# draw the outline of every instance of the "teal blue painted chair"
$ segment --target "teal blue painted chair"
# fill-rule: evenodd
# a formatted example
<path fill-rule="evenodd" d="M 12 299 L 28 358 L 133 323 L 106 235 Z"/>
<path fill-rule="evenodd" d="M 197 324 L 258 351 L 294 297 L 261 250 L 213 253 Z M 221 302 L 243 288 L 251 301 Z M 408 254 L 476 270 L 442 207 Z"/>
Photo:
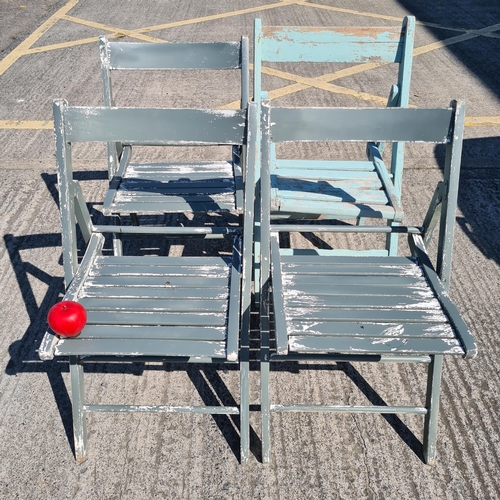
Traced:
<path fill-rule="evenodd" d="M 247 192 L 243 227 L 171 227 L 96 225 L 91 218 L 79 184 L 73 177 L 71 162 L 73 144 L 85 142 L 118 143 L 123 145 L 117 173 L 121 172 L 130 148 L 135 145 L 175 145 L 187 141 L 206 144 L 225 144 L 242 143 L 245 135 L 252 146 L 248 148 L 249 186 L 253 190 L 257 114 L 254 106 L 251 119 L 254 127 L 247 132 L 247 110 L 212 112 L 189 109 L 99 108 L 68 107 L 64 100 L 54 102 L 54 113 L 62 230 L 63 260 L 66 290 L 64 300 L 78 301 L 87 309 L 88 323 L 77 338 L 61 338 L 48 328 L 39 351 L 41 359 L 46 360 L 61 356 L 69 357 L 76 459 L 83 462 L 87 456 L 86 417 L 87 412 L 178 412 L 240 415 L 241 461 L 247 462 L 249 454 L 249 427 L 248 344 L 254 196 L 252 191 Z M 167 403 L 160 405 L 97 405 L 86 402 L 83 363 L 110 362 L 114 363 L 149 362 L 229 363 L 239 367 L 241 376 L 239 405 L 234 406 L 184 406 Z M 231 238 L 232 256 L 136 256 L 112 255 L 104 250 L 105 235 L 110 233 L 127 234 L 145 238 L 155 235 L 183 240 L 189 238 Z M 77 259 L 77 222 L 87 247 L 82 259 Z"/>
<path fill-rule="evenodd" d="M 443 355 L 475 357 L 476 344 L 448 295 L 464 121 L 464 105 L 453 102 L 450 108 L 428 109 L 375 108 L 367 109 L 325 108 L 278 108 L 262 102 L 261 227 L 261 295 L 260 313 L 262 342 L 261 367 L 263 461 L 270 460 L 271 415 L 276 412 L 345 412 L 391 414 L 410 413 L 424 416 L 423 456 L 427 463 L 433 463 L 436 455 L 436 434 Z M 272 145 L 289 141 L 374 141 L 443 143 L 447 146 L 443 180 L 439 183 L 422 227 L 402 226 L 315 225 L 273 220 Z M 428 366 L 426 402 L 424 406 L 344 406 L 322 402 L 318 404 L 298 404 L 284 402 L 286 391 L 279 391 L 279 404 L 275 403 L 270 388 L 270 362 L 287 361 L 302 361 L 421 363 Z M 335 251 L 291 248 L 281 248 L 279 234 L 311 231 L 324 233 L 355 233 L 361 238 L 373 233 L 406 235 L 408 239 L 407 256 L 338 255 Z M 435 269 L 426 250 L 435 227 L 439 228 L 437 261 Z M 270 350 L 270 334 L 274 337 L 276 347 Z"/>
<path fill-rule="evenodd" d="M 243 211 L 243 184 L 245 147 L 243 143 L 232 144 L 232 157 L 223 161 L 201 161 L 187 162 L 168 160 L 153 163 L 145 161 L 134 161 L 129 150 L 129 159 L 123 170 L 118 170 L 123 153 L 122 143 L 109 143 L 108 148 L 108 166 L 111 189 L 102 209 L 106 215 L 132 215 L 133 224 L 138 224 L 138 214 L 151 215 L 171 213 L 228 212 L 241 215 Z M 173 73 L 182 70 L 203 70 L 240 71 L 240 109 L 246 109 L 249 98 L 249 55 L 248 40 L 245 36 L 238 42 L 190 43 L 130 43 L 109 41 L 106 37 L 100 37 L 101 68 L 105 106 L 115 106 L 115 100 L 112 90 L 112 74 L 121 71 L 161 71 Z M 114 243 L 118 254 L 121 249 L 119 240 Z M 206 108 L 215 108 L 211 103 L 207 103 Z M 165 91 L 169 90 L 166 83 Z"/>
<path fill-rule="evenodd" d="M 382 158 L 385 142 L 370 143 L 367 148 L 368 159 L 355 161 L 351 159 L 319 161 L 311 158 L 306 161 L 292 158 L 277 158 L 275 150 L 271 150 L 271 171 L 272 185 L 271 214 L 275 217 L 303 218 L 320 217 L 342 220 L 357 219 L 361 225 L 365 218 L 383 219 L 400 223 L 404 214 L 400 203 L 404 153 L 404 142 L 393 142 L 390 168 L 386 167 Z M 259 103 L 269 94 L 262 86 L 263 67 L 267 63 L 295 63 L 308 62 L 317 63 L 388 64 L 393 63 L 398 65 L 397 81 L 391 87 L 387 107 L 408 107 L 415 25 L 415 18 L 410 16 L 405 18 L 401 27 L 364 28 L 342 27 L 263 27 L 260 19 L 255 19 L 254 44 L 254 101 Z M 390 254 L 397 254 L 397 235 L 390 235 L 386 248 Z M 336 105 L 333 95 L 330 106 Z"/>

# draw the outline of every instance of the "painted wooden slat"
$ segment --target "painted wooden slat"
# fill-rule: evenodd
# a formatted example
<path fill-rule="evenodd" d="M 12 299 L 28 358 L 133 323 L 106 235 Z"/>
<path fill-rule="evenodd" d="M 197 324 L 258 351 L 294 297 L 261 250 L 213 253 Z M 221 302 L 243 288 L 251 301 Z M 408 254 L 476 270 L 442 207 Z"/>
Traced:
<path fill-rule="evenodd" d="M 350 353 L 372 353 L 376 354 L 389 353 L 400 354 L 404 353 L 413 354 L 436 354 L 463 355 L 464 351 L 457 339 L 452 339 L 446 338 L 440 339 L 397 337 L 389 338 L 385 337 L 379 338 L 345 337 L 338 337 L 327 339 L 315 336 L 307 336 L 301 337 L 297 336 L 289 339 L 289 347 L 291 352 L 327 352 Z"/>
<path fill-rule="evenodd" d="M 159 265 L 177 267 L 181 269 L 197 268 L 205 270 L 209 266 L 214 269 L 219 268 L 227 270 L 231 264 L 231 257 L 214 257 L 208 256 L 204 257 L 194 256 L 121 256 L 106 255 L 108 256 L 97 256 L 95 259 L 97 269 L 102 267 L 104 264 L 112 266 L 117 265 L 122 267 L 129 266 L 134 266 L 155 267 Z"/>
<path fill-rule="evenodd" d="M 284 256 L 303 255 L 313 255 L 324 256 L 328 255 L 333 256 L 352 256 L 356 255 L 375 256 L 388 256 L 388 251 L 384 249 L 355 250 L 345 249 L 317 249 L 312 248 L 308 249 L 281 249 L 280 254 Z"/>
<path fill-rule="evenodd" d="M 92 275 L 98 275 L 102 276 L 109 274 L 116 276 L 131 276 L 135 275 L 154 276 L 163 275 L 168 277 L 169 275 L 176 276 L 198 276 L 206 278 L 216 277 L 217 278 L 228 275 L 228 269 L 219 265 L 212 265 L 208 263 L 204 266 L 177 266 L 159 262 L 155 265 L 154 260 L 147 265 L 141 265 L 138 263 L 127 264 L 111 263 L 106 260 L 102 260 L 96 263 L 96 267 L 92 271 Z"/>
<path fill-rule="evenodd" d="M 286 311 L 287 318 L 291 321 L 302 321 L 306 313 L 308 319 L 320 321 L 364 321 L 368 322 L 409 323 L 444 323 L 448 320 L 441 310 L 418 311 L 408 310 L 400 310 L 392 308 L 380 309 L 359 308 L 347 309 L 327 309 L 308 307 L 301 310 L 297 308 L 287 308 Z"/>
<path fill-rule="evenodd" d="M 274 172 L 282 176 L 289 175 L 295 172 L 304 174 L 304 166 L 307 165 L 307 173 L 316 171 L 323 172 L 323 175 L 333 176 L 344 175 L 349 179 L 351 174 L 363 178 L 366 176 L 366 172 L 374 172 L 375 168 L 372 161 L 350 161 L 304 160 L 298 160 L 276 159 L 273 163 L 272 167 Z"/>
<path fill-rule="evenodd" d="M 304 202 L 315 201 L 316 203 L 347 202 L 355 204 L 382 205 L 387 205 L 389 201 L 386 193 L 380 189 L 373 189 L 370 185 L 365 189 L 346 186 L 344 190 L 342 187 L 334 187 L 325 183 L 315 183 L 304 180 L 302 181 L 289 181 L 278 184 L 279 188 L 276 196 L 279 204 L 286 203 L 290 204 L 295 201 L 303 206 Z"/>
<path fill-rule="evenodd" d="M 112 70 L 138 69 L 142 70 L 181 69 L 237 69 L 241 68 L 240 42 L 188 43 L 157 43 L 153 44 L 109 42 L 109 65 Z"/>
<path fill-rule="evenodd" d="M 220 162 L 214 162 L 180 163 L 176 162 L 164 163 L 152 163 L 148 164 L 130 163 L 124 175 L 124 178 L 147 178 L 150 176 L 155 179 L 164 177 L 169 179 L 175 176 L 181 177 L 189 176 L 189 178 L 198 179 L 211 178 L 215 175 L 221 177 L 226 177 L 232 173 L 232 162 L 222 161 Z"/>
<path fill-rule="evenodd" d="M 162 405 L 84 405 L 84 411 L 89 412 L 128 413 L 141 413 L 145 412 L 158 413 L 179 413 L 202 414 L 214 414 L 218 415 L 222 414 L 226 415 L 231 414 L 236 415 L 240 414 L 239 407 L 221 406 L 184 406 Z"/>
<path fill-rule="evenodd" d="M 394 142 L 398 141 L 413 142 L 421 141 L 443 143 L 450 141 L 448 135 L 454 110 L 447 108 L 438 109 L 388 108 L 273 108 L 269 109 L 271 114 L 271 136 L 273 142 L 296 141 L 383 141 Z"/>
<path fill-rule="evenodd" d="M 141 339 L 145 338 L 152 339 L 168 339 L 172 340 L 177 339 L 181 339 L 193 341 L 201 340 L 224 341 L 226 336 L 226 327 L 209 327 L 205 326 L 201 327 L 191 326 L 170 326 L 167 328 L 164 326 L 147 326 L 147 327 L 136 325 L 87 325 L 78 337 L 80 339 Z"/>
<path fill-rule="evenodd" d="M 221 326 L 226 324 L 227 316 L 225 311 L 217 312 L 198 312 L 194 314 L 191 312 L 185 312 L 157 311 L 151 310 L 149 311 L 88 311 L 87 318 L 88 324 L 123 325 L 148 325 L 181 326 L 185 325 L 198 326 Z"/>
<path fill-rule="evenodd" d="M 299 264 L 288 263 L 283 265 L 284 271 L 293 275 L 308 275 L 319 274 L 323 276 L 328 276 L 345 275 L 354 276 L 358 275 L 365 276 L 374 276 L 378 277 L 389 276 L 422 278 L 423 274 L 421 269 L 417 266 L 397 265 L 372 264 L 356 265 L 353 263 L 330 265 L 331 266 L 311 263 Z"/>
<path fill-rule="evenodd" d="M 120 298 L 120 299 L 103 297 L 95 298 L 82 296 L 78 301 L 85 307 L 87 311 L 148 311 L 155 312 L 159 311 L 170 312 L 191 312 L 194 316 L 198 313 L 211 312 L 224 312 L 227 308 L 227 300 L 221 299 L 191 299 L 188 301 L 181 299 L 166 300 L 150 299 L 143 299 L 139 300 L 135 299 Z"/>
<path fill-rule="evenodd" d="M 298 255 L 294 256 L 282 256 L 280 260 L 284 266 L 289 265 L 293 267 L 297 265 L 306 265 L 311 264 L 315 266 L 322 265 L 332 265 L 336 266 L 341 265 L 348 265 L 369 266 L 373 265 L 377 266 L 381 265 L 388 266 L 403 266 L 414 267 L 418 263 L 416 259 L 409 257 L 397 257 L 393 256 L 387 257 L 368 256 L 360 257 L 319 257 L 307 255 Z M 311 232 L 314 232 L 314 225 L 310 225 Z"/>
<path fill-rule="evenodd" d="M 280 213 L 301 214 L 307 214 L 310 216 L 323 215 L 327 218 L 332 217 L 340 219 L 369 218 L 381 218 L 391 220 L 395 217 L 395 212 L 392 207 L 384 205 L 376 205 L 370 206 L 360 205 L 344 202 L 336 202 L 332 201 L 326 202 L 318 202 L 314 200 L 307 200 L 303 201 L 293 200 L 289 200 L 284 198 L 277 200 L 273 200 L 272 210 Z"/>
<path fill-rule="evenodd" d="M 368 406 L 358 405 L 333 405 L 327 404 L 321 405 L 299 404 L 294 404 L 290 405 L 270 405 L 270 411 L 275 412 L 335 412 L 342 413 L 346 412 L 351 413 L 366 413 L 389 414 L 409 414 L 426 415 L 428 411 L 425 407 L 401 406 L 377 405 Z"/>
<path fill-rule="evenodd" d="M 141 275 L 142 272 L 144 276 L 164 276 L 168 279 L 169 276 L 196 276 L 201 277 L 209 281 L 212 277 L 219 278 L 227 275 L 227 269 L 216 266 L 207 265 L 206 268 L 189 267 L 181 268 L 174 266 L 162 265 L 153 266 L 125 265 L 120 269 L 119 264 L 114 265 L 106 264 L 92 271 L 92 275 L 98 275 L 102 276 L 109 274 L 116 276 L 128 276 Z"/>
<path fill-rule="evenodd" d="M 228 192 L 234 192 L 234 182 L 229 179 L 219 179 L 213 178 L 211 179 L 194 180 L 184 179 L 173 179 L 166 181 L 159 181 L 155 179 L 123 179 L 120 185 L 120 190 L 125 191 L 133 191 L 139 193 L 143 191 L 163 195 L 167 195 L 171 194 L 175 195 L 188 194 L 214 194 Z"/>
<path fill-rule="evenodd" d="M 122 142 L 127 144 L 164 145 L 227 144 L 243 144 L 245 129 L 245 112 L 241 110 L 164 109 L 154 108 L 124 108 L 68 107 L 65 111 L 67 142 Z"/>
<path fill-rule="evenodd" d="M 131 356 L 190 356 L 211 357 L 224 359 L 226 353 L 225 346 L 225 342 L 214 342 L 212 341 L 200 342 L 177 340 L 131 339 L 81 339 L 77 338 L 73 339 L 60 340 L 55 351 L 56 356 L 66 355 L 91 356 L 89 355 L 110 356 L 118 356 L 122 357 Z"/>
<path fill-rule="evenodd" d="M 429 297 L 432 293 L 424 281 L 418 282 L 414 282 L 398 283 L 393 279 L 386 285 L 387 280 L 380 281 L 372 280 L 370 281 L 362 279 L 361 283 L 351 283 L 351 280 L 345 279 L 339 283 L 337 278 L 332 279 L 327 276 L 298 276 L 291 278 L 288 275 L 283 281 L 290 293 L 296 293 L 300 295 L 329 296 L 340 296 L 349 294 L 356 297 L 371 296 L 380 296 L 391 297 L 411 294 L 411 296 L 425 298 Z M 306 278 L 306 280 L 300 280 L 300 278 Z"/>
<path fill-rule="evenodd" d="M 215 299 L 219 300 L 227 298 L 228 288 L 221 289 L 201 288 L 180 288 L 166 287 L 163 289 L 156 288 L 152 289 L 147 288 L 135 287 L 131 288 L 126 286 L 120 287 L 117 286 L 112 288 L 94 287 L 85 287 L 83 296 L 91 298 L 93 297 L 114 298 L 155 299 L 183 300 L 200 299 L 204 299 L 208 300 Z"/>
<path fill-rule="evenodd" d="M 301 27 L 263 27 L 259 42 L 261 46 L 261 57 L 263 61 L 278 62 L 298 62 L 302 61 L 315 62 L 400 62 L 403 46 L 400 37 L 400 29 L 382 28 L 323 28 Z"/>
<path fill-rule="evenodd" d="M 388 297 L 387 295 L 367 295 L 363 296 L 353 295 L 344 296 L 334 295 L 322 295 L 298 293 L 298 290 L 287 290 L 285 294 L 287 308 L 297 308 L 303 310 L 308 307 L 315 308 L 326 308 L 335 309 L 339 308 L 360 309 L 386 309 L 390 307 L 394 309 L 399 309 L 416 311 L 417 310 L 425 311 L 442 309 L 439 302 L 431 293 L 431 297 L 422 297 L 405 295 Z"/>
<path fill-rule="evenodd" d="M 113 201 L 103 207 L 103 211 L 104 215 L 124 214 L 161 215 L 166 213 L 201 212 L 234 212 L 236 205 L 234 194 L 227 197 L 229 198 L 221 201 L 205 200 L 206 196 L 200 196 L 199 199 L 194 199 L 187 201 L 182 197 L 161 197 L 156 201 L 146 202 L 135 201 L 134 197 L 125 196 L 123 200 L 117 201 Z M 155 234 L 155 231 L 148 229 L 147 234 Z M 122 232 L 114 230 L 109 232 Z M 170 234 L 177 234 L 174 231 Z M 104 227 L 100 225 L 100 230 Z"/>
<path fill-rule="evenodd" d="M 161 215 L 167 213 L 203 212 L 231 212 L 235 210 L 235 202 L 227 203 L 212 203 L 204 201 L 200 202 L 192 201 L 194 202 L 176 202 L 168 204 L 164 203 L 148 203 L 150 204 L 130 202 L 114 203 L 102 211 L 106 215 L 112 215 L 115 213 L 129 214 L 130 213 L 136 213 L 148 215 Z"/>
<path fill-rule="evenodd" d="M 307 336 L 311 335 L 327 337 L 334 337 L 338 336 L 345 337 L 351 336 L 358 337 L 374 337 L 378 338 L 389 337 L 396 337 L 400 338 L 409 337 L 442 338 L 454 338 L 455 334 L 453 329 L 449 323 L 430 324 L 428 323 L 399 323 L 399 324 L 379 322 L 380 323 L 358 322 L 320 322 L 304 320 L 302 323 L 293 322 L 288 324 L 290 336 Z"/>
<path fill-rule="evenodd" d="M 167 280 L 162 276 L 155 276 L 151 277 L 143 276 L 127 276 L 127 286 L 143 288 L 146 287 L 158 287 L 163 288 L 166 286 L 172 287 L 193 288 L 222 288 L 227 287 L 228 280 L 226 276 L 218 278 L 211 277 L 210 282 L 206 284 L 197 277 L 173 276 Z M 86 287 L 104 287 L 123 286 L 123 277 L 119 276 L 107 276 L 93 276 L 86 280 Z"/>
<path fill-rule="evenodd" d="M 381 190 L 380 180 L 377 175 L 366 175 L 358 177 L 350 178 L 346 176 L 342 179 L 337 179 L 333 178 L 329 175 L 325 175 L 317 179 L 311 179 L 308 172 L 301 175 L 298 172 L 295 177 L 287 176 L 271 176 L 271 186 L 285 192 L 285 195 L 292 195 L 304 193 L 308 196 L 313 193 L 343 197 L 350 196 L 351 200 L 356 201 L 358 198 L 355 193 L 369 190 L 373 191 L 374 203 L 382 203 L 388 199 Z M 368 196 L 364 192 L 363 196 Z"/>

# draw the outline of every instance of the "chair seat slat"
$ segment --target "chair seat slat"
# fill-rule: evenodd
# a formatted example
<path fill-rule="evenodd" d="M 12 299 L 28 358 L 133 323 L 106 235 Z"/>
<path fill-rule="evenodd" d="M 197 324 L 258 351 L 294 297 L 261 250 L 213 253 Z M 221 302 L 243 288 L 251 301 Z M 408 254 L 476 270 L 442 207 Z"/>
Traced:
<path fill-rule="evenodd" d="M 346 337 L 371 337 L 375 338 L 390 337 L 396 337 L 400 338 L 409 337 L 444 338 L 454 338 L 454 332 L 451 326 L 447 323 L 432 324 L 426 323 L 408 323 L 368 322 L 321 322 L 306 320 L 299 325 L 300 329 L 291 330 L 298 324 L 294 323 L 290 324 L 290 336 L 299 336 Z"/>
<path fill-rule="evenodd" d="M 191 298 L 188 300 L 180 298 L 166 300 L 143 298 L 145 299 L 109 298 L 105 297 L 87 298 L 83 297 L 79 301 L 85 307 L 88 312 L 103 311 L 116 311 L 145 312 L 149 311 L 154 312 L 167 312 L 172 313 L 179 312 L 196 314 L 200 313 L 213 312 L 217 313 L 224 312 L 227 308 L 227 301 L 223 299 L 195 299 Z"/>
<path fill-rule="evenodd" d="M 87 325 L 80 335 L 79 339 L 144 339 L 142 338 L 165 340 L 181 339 L 193 341 L 203 340 L 222 341 L 226 338 L 226 327 L 171 326 L 167 329 L 163 326 L 149 326 L 146 328 L 141 325 Z"/>
<path fill-rule="evenodd" d="M 383 337 L 378 338 L 346 337 L 324 338 L 316 336 L 300 336 L 289 338 L 289 347 L 291 352 L 303 353 L 312 352 L 359 354 L 365 353 L 376 354 L 403 354 L 403 353 L 416 355 L 425 354 L 436 354 L 463 355 L 464 351 L 457 339 L 444 338 L 440 339 L 417 338 Z"/>
<path fill-rule="evenodd" d="M 77 339 L 62 340 L 56 345 L 55 352 L 56 356 L 66 355 L 97 356 L 119 356 L 123 357 L 130 356 L 175 356 L 198 357 L 211 357 L 224 359 L 226 355 L 225 342 L 180 340 L 160 340 L 143 338 L 137 339 Z"/>

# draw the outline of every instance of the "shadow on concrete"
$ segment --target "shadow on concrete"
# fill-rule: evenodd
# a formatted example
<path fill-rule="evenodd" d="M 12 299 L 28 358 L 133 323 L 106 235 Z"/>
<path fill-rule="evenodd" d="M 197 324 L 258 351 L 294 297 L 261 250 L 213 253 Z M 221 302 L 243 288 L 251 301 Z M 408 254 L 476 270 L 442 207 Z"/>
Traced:
<path fill-rule="evenodd" d="M 457 223 L 473 244 L 481 251 L 484 256 L 500 265 L 500 247 L 499 243 L 500 227 L 500 137 L 484 137 L 486 138 L 468 139 L 464 140 L 458 200 L 458 207 L 461 214 L 457 214 Z M 444 165 L 445 145 L 438 145 L 435 149 L 435 156 L 442 171 Z"/>

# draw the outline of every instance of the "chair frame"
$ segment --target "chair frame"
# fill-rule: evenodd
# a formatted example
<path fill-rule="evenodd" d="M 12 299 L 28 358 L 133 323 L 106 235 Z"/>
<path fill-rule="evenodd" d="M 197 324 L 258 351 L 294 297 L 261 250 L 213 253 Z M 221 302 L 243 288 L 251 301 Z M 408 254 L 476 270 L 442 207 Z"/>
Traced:
<path fill-rule="evenodd" d="M 443 355 L 461 355 L 466 358 L 473 358 L 477 352 L 475 342 L 448 295 L 451 270 L 452 247 L 457 200 L 464 117 L 465 113 L 463 103 L 452 102 L 450 109 L 408 109 L 388 108 L 382 109 L 274 108 L 264 101 L 262 108 L 261 210 L 260 233 L 262 242 L 270 242 L 261 246 L 260 314 L 261 344 L 261 397 L 263 461 L 270 462 L 270 417 L 273 412 L 318 411 L 368 413 L 411 413 L 425 415 L 423 453 L 425 462 L 431 464 L 435 462 L 438 411 Z M 281 254 L 290 256 L 289 266 L 299 266 L 300 255 L 310 255 L 310 259 L 319 259 L 329 251 L 279 250 L 279 233 L 312 231 L 320 233 L 333 232 L 407 234 L 411 252 L 426 280 L 428 289 L 432 291 L 453 332 L 453 339 L 429 339 L 429 334 L 424 331 L 415 334 L 417 342 L 407 338 L 402 341 L 388 344 L 386 338 L 356 337 L 357 333 L 343 341 L 341 336 L 345 334 L 335 332 L 335 321 L 326 325 L 324 329 L 330 328 L 329 337 L 314 336 L 304 340 L 298 337 L 289 337 L 286 305 L 283 295 L 288 282 L 282 281 Z M 281 224 L 271 222 L 271 143 L 277 141 L 310 141 L 422 141 L 446 144 L 446 156 L 443 181 L 438 184 L 423 226 L 372 226 Z M 427 364 L 428 368 L 426 400 L 425 406 L 370 406 L 271 404 L 270 389 L 270 362 L 316 360 L 339 362 L 402 362 Z M 334 252 L 328 270 L 343 259 L 352 263 L 373 262 L 373 266 L 389 266 L 391 259 L 406 260 L 400 257 L 371 257 L 361 256 L 339 257 Z M 436 225 L 439 229 L 436 272 L 432 265 L 426 249 Z M 271 321 L 273 316 L 276 351 L 270 349 Z M 352 324 L 365 324 L 365 328 L 370 328 L 370 319 L 357 316 Z M 305 303 L 301 318 L 311 318 L 312 305 Z M 389 324 L 396 324 L 398 320 L 392 319 L 390 310 L 386 314 Z"/>
<path fill-rule="evenodd" d="M 382 64 L 395 63 L 399 64 L 397 83 L 391 87 L 387 107 L 407 107 L 409 103 L 409 95 L 415 26 L 415 17 L 409 16 L 404 18 L 401 28 L 379 27 L 354 28 L 350 27 L 263 27 L 260 19 L 255 19 L 254 34 L 255 45 L 254 56 L 254 100 L 259 103 L 269 94 L 262 90 L 262 62 L 314 62 L 333 63 Z M 363 204 L 349 206 L 346 202 L 332 203 L 311 203 L 315 196 L 305 194 L 302 200 L 289 200 L 280 205 L 271 207 L 272 216 L 279 217 L 303 218 L 309 216 L 323 216 L 342 220 L 356 218 L 361 225 L 366 217 L 385 218 L 383 214 L 360 208 Z M 370 161 L 377 157 L 377 173 L 379 177 L 379 184 L 387 194 L 388 208 L 392 219 L 396 223 L 402 219 L 402 210 L 400 206 L 401 190 L 404 156 L 404 142 L 393 143 L 391 164 L 389 172 L 382 160 L 382 153 L 386 143 L 381 141 L 368 147 L 367 154 Z M 322 179 L 326 174 L 325 167 L 327 163 L 341 170 L 346 170 L 345 164 L 350 162 L 322 162 L 309 160 L 306 164 L 298 159 L 294 161 L 277 159 L 273 148 L 271 152 L 273 161 L 271 168 L 278 175 L 278 167 L 282 176 L 290 176 L 295 179 L 305 170 L 312 176 L 312 169 L 316 170 L 314 179 Z M 386 248 L 391 256 L 397 254 L 397 234 L 389 234 Z M 329 213 L 320 210 L 327 205 L 331 209 Z M 359 171 L 360 179 L 365 179 L 367 174 Z M 352 162 L 350 168 L 362 168 L 361 163 L 355 166 Z M 276 197 L 280 195 L 279 191 L 275 190 Z"/>
<path fill-rule="evenodd" d="M 158 342 L 145 341 L 142 331 L 123 346 L 106 337 L 80 341 L 73 339 L 61 339 L 49 329 L 43 339 L 39 352 L 41 360 L 49 360 L 56 356 L 69 356 L 76 461 L 83 462 L 87 457 L 86 413 L 94 411 L 115 412 L 160 412 L 230 414 L 240 414 L 241 463 L 249 460 L 249 329 L 250 321 L 252 248 L 254 183 L 256 140 L 256 108 L 251 114 L 252 130 L 247 130 L 246 110 L 240 110 L 208 115 L 202 110 L 180 110 L 131 108 L 69 108 L 65 100 L 58 100 L 53 102 L 56 139 L 56 152 L 60 193 L 63 257 L 66 291 L 64 300 L 79 300 L 90 272 L 96 268 L 96 260 L 102 252 L 105 233 L 117 233 L 148 237 L 155 235 L 171 238 L 233 238 L 233 255 L 229 262 L 228 307 L 226 322 L 227 335 L 225 352 L 221 353 L 208 342 L 182 342 L 168 336 L 168 324 L 162 328 L 166 331 Z M 247 135 L 251 147 L 247 149 L 248 171 L 249 177 L 243 227 L 166 227 L 94 225 L 89 214 L 79 183 L 73 179 L 71 159 L 72 144 L 76 142 L 118 142 L 124 144 L 124 151 L 133 144 L 150 145 L 175 144 L 183 138 L 195 140 L 197 144 L 223 143 L 233 141 L 236 135 Z M 240 406 L 106 405 L 91 405 L 85 401 L 83 363 L 110 362 L 159 361 L 170 363 L 227 363 L 240 366 Z M 78 263 L 76 221 L 87 246 L 82 261 Z M 169 259 L 183 259 L 192 263 L 192 257 L 149 257 L 149 264 L 154 266 Z M 131 257 L 116 256 L 107 258 L 119 263 Z M 121 320 L 121 324 L 127 327 L 129 320 Z M 193 257 L 201 262 L 207 260 L 203 257 Z"/>

